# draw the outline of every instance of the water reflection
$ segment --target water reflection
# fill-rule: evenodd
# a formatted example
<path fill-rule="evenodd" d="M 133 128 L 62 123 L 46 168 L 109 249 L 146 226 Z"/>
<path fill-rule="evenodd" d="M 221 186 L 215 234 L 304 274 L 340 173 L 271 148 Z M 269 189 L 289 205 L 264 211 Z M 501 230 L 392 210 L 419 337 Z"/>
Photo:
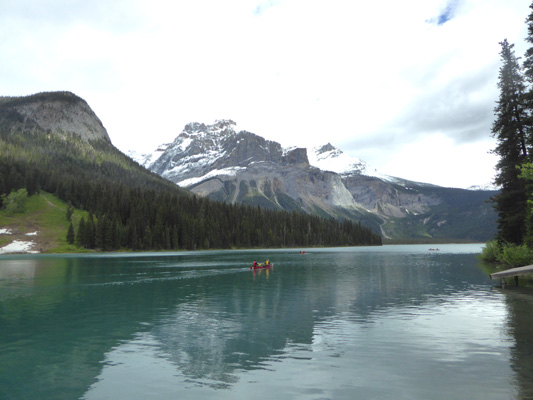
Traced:
<path fill-rule="evenodd" d="M 509 335 L 514 338 L 514 342 L 511 348 L 511 365 L 516 375 L 519 391 L 517 398 L 522 399 L 533 399 L 533 348 L 532 344 L 533 332 L 533 293 L 530 288 L 510 287 L 502 291 L 505 297 L 505 301 L 508 312 L 507 316 Z"/>
<path fill-rule="evenodd" d="M 489 278 L 478 268 L 474 255 L 410 253 L 342 252 L 335 250 L 310 254 L 278 253 L 275 270 L 249 271 L 250 252 L 229 252 L 153 257 L 95 257 L 35 258 L 31 274 L 15 275 L 0 261 L 2 288 L 12 288 L 13 295 L 0 297 L 0 398 L 29 398 L 47 387 L 51 398 L 152 397 L 155 389 L 162 399 L 179 394 L 201 398 L 217 389 L 217 397 L 247 398 L 261 386 L 266 389 L 265 398 L 321 397 L 338 398 L 368 397 L 391 398 L 392 393 L 404 393 L 405 398 L 454 398 L 510 398 L 513 389 L 509 353 L 513 336 L 524 336 L 513 349 L 513 368 L 523 382 L 532 377 L 526 372 L 533 356 L 526 340 L 530 319 L 505 329 L 511 306 L 520 314 L 527 312 L 522 305 L 504 305 L 504 294 L 491 290 Z M 15 286 L 18 279 L 24 281 L 25 288 Z M 521 392 L 529 394 L 527 382 Z M 266 258 L 261 253 L 253 258 Z"/>
<path fill-rule="evenodd" d="M 24 280 L 32 279 L 35 277 L 35 273 L 38 262 L 35 260 L 12 260 L 9 262 L 4 264 L 0 270 L 0 281 L 8 280 L 12 283 L 14 281 L 23 279 Z"/>
<path fill-rule="evenodd" d="M 435 369 L 460 369 L 462 364 L 482 365 L 484 374 L 492 376 L 507 368 L 507 344 L 492 346 L 486 339 L 486 332 L 498 332 L 505 312 L 498 294 L 484 293 L 478 296 L 479 288 L 464 280 L 464 285 L 453 283 L 449 270 L 438 284 L 425 285 L 434 280 L 430 272 L 440 275 L 443 271 L 432 271 L 432 267 L 442 268 L 441 264 L 422 263 L 418 259 L 401 274 L 397 263 L 377 263 L 370 270 L 346 268 L 347 260 L 335 261 L 345 269 L 340 274 L 331 272 L 334 264 L 322 269 L 317 263 L 308 262 L 303 277 L 301 270 L 283 271 L 283 279 L 267 291 L 255 290 L 252 294 L 240 283 L 236 285 L 227 284 L 227 292 L 231 293 L 232 302 L 223 302 L 216 294 L 178 307 L 174 315 L 167 317 L 150 332 L 164 358 L 179 368 L 186 381 L 217 388 L 239 385 L 239 370 L 266 370 L 274 374 L 278 363 L 290 359 L 312 361 L 315 366 L 321 366 L 327 358 L 336 359 L 337 366 L 332 370 L 325 367 L 320 379 L 312 383 L 316 392 L 321 394 L 324 383 L 323 375 L 332 372 L 331 379 L 353 388 L 353 370 L 371 367 L 372 374 L 391 381 L 384 371 L 396 370 L 394 383 L 406 393 L 405 382 L 412 382 L 412 374 L 432 381 Z M 377 381 L 366 374 L 360 374 L 358 388 L 371 394 Z M 499 398 L 507 391 L 495 390 L 491 398 Z M 404 374 L 399 373 L 406 361 L 409 365 Z M 298 328 L 294 331 L 286 330 L 290 325 Z M 338 373 L 337 368 L 346 369 L 347 373 Z M 384 351 L 389 355 L 385 360 L 382 356 Z"/>

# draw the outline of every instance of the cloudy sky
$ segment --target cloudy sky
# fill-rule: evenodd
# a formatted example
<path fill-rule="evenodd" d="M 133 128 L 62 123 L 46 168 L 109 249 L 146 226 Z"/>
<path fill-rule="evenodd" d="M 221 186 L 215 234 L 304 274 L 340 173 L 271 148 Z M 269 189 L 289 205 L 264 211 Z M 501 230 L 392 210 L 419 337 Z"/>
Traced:
<path fill-rule="evenodd" d="M 491 134 L 494 107 L 498 96 L 499 42 L 506 38 L 516 45 L 517 56 L 522 56 L 527 47 L 524 41 L 530 0 L 210 0 L 0 0 L 0 96 L 20 96 L 45 91 L 68 90 L 85 99 L 103 122 L 114 144 L 121 150 L 151 151 L 159 144 L 172 141 L 189 121 L 212 123 L 217 119 L 232 119 L 241 128 L 288 146 L 311 147 L 329 142 L 351 155 L 362 159 L 381 172 L 408 179 L 458 188 L 492 181 L 496 159 L 488 152 L 496 146 Z"/>

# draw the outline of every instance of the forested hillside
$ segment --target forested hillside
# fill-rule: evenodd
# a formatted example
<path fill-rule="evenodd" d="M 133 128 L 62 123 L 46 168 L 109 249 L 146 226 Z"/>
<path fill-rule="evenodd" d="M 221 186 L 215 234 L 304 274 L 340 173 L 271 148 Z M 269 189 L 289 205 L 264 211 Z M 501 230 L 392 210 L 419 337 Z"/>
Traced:
<path fill-rule="evenodd" d="M 9 102 L 1 101 L 0 106 L 0 194 L 8 194 L 15 190 L 26 188 L 30 196 L 42 190 L 56 195 L 76 208 L 88 211 L 89 216 L 73 226 L 74 241 L 82 247 L 105 250 L 194 249 L 302 246 L 375 245 L 381 244 L 381 238 L 357 223 L 336 221 L 303 214 L 265 210 L 258 207 L 225 204 L 195 196 L 145 169 L 121 153 L 109 141 L 84 139 L 75 135 L 61 135 L 36 129 L 24 130 L 19 115 L 9 108 Z"/>

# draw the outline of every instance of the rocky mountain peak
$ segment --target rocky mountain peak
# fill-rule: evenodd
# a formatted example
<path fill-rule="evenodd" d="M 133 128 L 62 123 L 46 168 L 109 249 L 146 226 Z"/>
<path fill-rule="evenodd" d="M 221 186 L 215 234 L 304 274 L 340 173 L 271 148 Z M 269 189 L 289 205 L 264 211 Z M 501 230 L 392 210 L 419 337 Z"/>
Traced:
<path fill-rule="evenodd" d="M 205 132 L 206 128 L 206 126 L 204 123 L 194 122 L 190 122 L 192 123 L 188 123 L 184 128 L 183 132 L 189 133 L 192 134 L 199 132 Z"/>
<path fill-rule="evenodd" d="M 189 123 L 170 145 L 161 147 L 161 151 L 157 151 L 144 156 L 143 165 L 155 172 L 171 180 L 176 176 L 180 176 L 181 180 L 201 176 L 215 170 L 219 170 L 232 166 L 244 167 L 256 162 L 280 162 L 282 157 L 282 150 L 280 145 L 276 142 L 269 141 L 255 134 L 245 131 L 236 132 L 236 123 L 231 120 L 217 120 L 213 125 L 195 122 Z"/>
<path fill-rule="evenodd" d="M 190 137 L 213 137 L 231 134 L 235 134 L 236 123 L 231 120 L 216 120 L 214 124 L 209 125 L 202 123 L 196 122 L 188 123 L 184 128 L 181 134 Z"/>
<path fill-rule="evenodd" d="M 289 164 L 300 164 L 305 166 L 309 166 L 309 160 L 307 154 L 307 149 L 305 148 L 293 148 L 289 150 L 284 154 L 283 161 Z"/>
<path fill-rule="evenodd" d="M 318 154 L 322 154 L 328 152 L 339 150 L 328 142 L 327 144 L 320 147 L 316 148 L 316 153 Z"/>
<path fill-rule="evenodd" d="M 171 148 L 187 152 L 189 155 L 212 151 L 220 151 L 226 141 L 238 133 L 235 131 L 236 123 L 230 120 L 216 120 L 214 124 L 210 125 L 197 122 L 193 122 L 186 125 L 181 133 L 176 138 L 172 144 Z"/>
<path fill-rule="evenodd" d="M 234 129 L 236 126 L 236 122 L 230 119 L 223 119 L 221 120 L 215 120 L 215 122 L 213 125 L 213 126 L 218 128 L 219 129 L 223 129 L 230 128 Z"/>
<path fill-rule="evenodd" d="M 10 132 L 26 131 L 78 136 L 84 140 L 103 140 L 111 142 L 108 134 L 102 123 L 89 106 L 86 101 L 70 92 L 44 92 L 28 96 L 20 97 L 0 97 L 0 126 Z"/>

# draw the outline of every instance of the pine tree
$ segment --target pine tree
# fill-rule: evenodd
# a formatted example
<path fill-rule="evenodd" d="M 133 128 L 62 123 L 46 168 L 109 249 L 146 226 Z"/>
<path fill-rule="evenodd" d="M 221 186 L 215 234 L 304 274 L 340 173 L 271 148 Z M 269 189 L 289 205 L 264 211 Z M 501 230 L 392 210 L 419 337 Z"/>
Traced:
<path fill-rule="evenodd" d="M 492 129 L 493 136 L 497 138 L 497 146 L 494 151 L 500 158 L 497 164 L 497 176 L 494 182 L 501 187 L 500 193 L 494 197 L 495 205 L 498 215 L 498 240 L 521 245 L 524 236 L 527 201 L 525 182 L 518 176 L 520 172 L 518 167 L 527 162 L 529 149 L 525 124 L 526 111 L 522 102 L 525 91 L 525 83 L 518 60 L 514 52 L 514 45 L 505 40 L 501 44 L 502 49 L 500 53 L 503 64 L 500 69 L 498 86 L 500 90 L 500 96 L 495 109 L 495 119 Z"/>
<path fill-rule="evenodd" d="M 529 111 L 526 122 L 529 129 L 533 126 L 533 113 L 531 112 L 533 109 L 533 3 L 529 6 L 532 11 L 526 20 L 528 27 L 528 34 L 525 40 L 532 46 L 526 50 L 525 57 L 523 64 L 523 71 L 525 79 L 530 86 L 524 95 L 524 103 L 526 107 Z M 531 138 L 533 135 L 530 135 Z"/>
<path fill-rule="evenodd" d="M 533 3 L 529 6 L 532 11 L 526 20 L 528 28 L 528 33 L 526 40 L 531 46 L 526 50 L 525 57 L 523 64 L 523 71 L 528 87 L 523 97 L 523 102 L 527 112 L 525 123 L 530 141 L 533 138 Z M 530 154 L 528 164 L 522 166 L 522 172 L 521 176 L 525 181 L 527 197 L 528 198 L 525 223 L 525 232 L 524 243 L 530 247 L 533 247 L 533 176 L 531 173 L 533 166 L 533 160 Z M 531 141 L 528 145 L 532 145 Z"/>
<path fill-rule="evenodd" d="M 143 240 L 143 248 L 146 250 L 150 250 L 152 247 L 152 233 L 150 227 L 151 226 L 147 226 L 145 230 L 145 232 Z"/>
<path fill-rule="evenodd" d="M 96 224 L 95 225 L 95 248 L 102 250 L 104 249 L 105 231 L 105 225 L 106 217 L 105 215 L 101 215 L 97 220 Z"/>
<path fill-rule="evenodd" d="M 85 234 L 86 244 L 85 242 L 85 247 L 90 249 L 94 249 L 96 245 L 96 225 L 92 213 L 89 213 L 88 219 L 85 226 L 86 230 Z"/>
<path fill-rule="evenodd" d="M 69 203 L 66 214 L 67 221 L 72 221 L 72 217 L 74 210 L 71 204 Z"/>
<path fill-rule="evenodd" d="M 68 229 L 67 236 L 67 242 L 70 244 L 74 244 L 74 229 L 72 223 L 73 222 L 71 222 Z"/>
<path fill-rule="evenodd" d="M 170 239 L 171 237 L 171 241 L 169 249 L 176 250 L 179 248 L 179 238 L 178 229 L 176 225 L 173 225 L 172 227 L 171 234 Z"/>
<path fill-rule="evenodd" d="M 87 241 L 86 236 L 86 230 L 85 221 L 84 217 L 82 217 L 78 225 L 78 229 L 76 237 L 76 241 L 77 245 L 85 247 Z"/>

